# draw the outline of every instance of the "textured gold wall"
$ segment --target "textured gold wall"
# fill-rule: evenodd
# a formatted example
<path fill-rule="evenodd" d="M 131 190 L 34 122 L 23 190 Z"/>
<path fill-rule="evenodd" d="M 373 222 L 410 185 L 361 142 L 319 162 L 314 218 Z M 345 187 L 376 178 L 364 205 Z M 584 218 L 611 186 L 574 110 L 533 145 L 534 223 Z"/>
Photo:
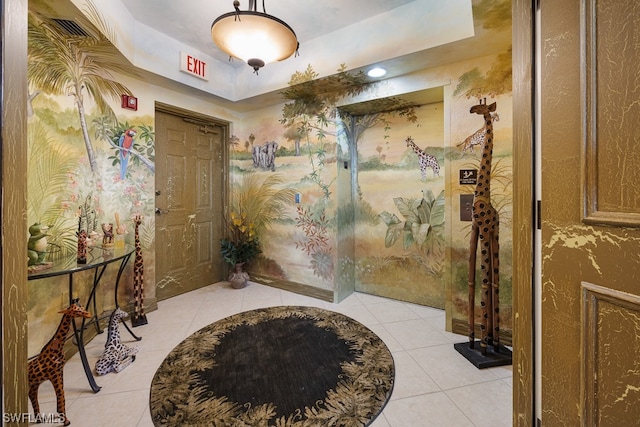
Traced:
<path fill-rule="evenodd" d="M 638 82 L 638 59 L 640 51 L 640 3 L 605 0 L 579 2 L 561 0 L 544 3 L 542 10 L 542 195 L 543 241 L 542 338 L 542 425 L 636 425 L 640 415 L 637 403 L 640 396 L 637 349 L 640 344 L 637 299 L 640 277 L 640 224 L 638 220 L 637 157 L 640 86 Z"/>
<path fill-rule="evenodd" d="M 26 79 L 27 53 L 27 1 L 9 0 L 2 2 L 0 13 L 2 24 L 0 28 L 0 39 L 2 47 L 2 79 L 0 157 L 2 176 L 1 205 L 2 234 L 1 238 L 2 260 L 0 270 L 2 277 L 2 388 L 3 412 L 9 414 L 27 413 L 27 351 L 26 328 L 27 324 L 26 307 L 27 295 L 26 282 L 26 240 L 23 233 L 26 228 L 25 212 L 26 208 L 26 115 L 27 83 Z M 13 422 L 4 425 L 11 426 L 19 423 Z"/>

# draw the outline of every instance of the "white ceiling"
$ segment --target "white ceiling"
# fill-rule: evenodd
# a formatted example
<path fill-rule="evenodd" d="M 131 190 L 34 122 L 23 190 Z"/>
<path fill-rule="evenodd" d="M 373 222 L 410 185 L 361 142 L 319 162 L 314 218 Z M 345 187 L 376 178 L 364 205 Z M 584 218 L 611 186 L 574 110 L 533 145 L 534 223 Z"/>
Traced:
<path fill-rule="evenodd" d="M 122 0 L 123 4 L 138 21 L 185 44 L 222 61 L 228 61 L 228 56 L 219 50 L 212 41 L 210 34 L 210 28 L 214 19 L 223 14 L 234 11 L 233 0 L 184 1 L 168 0 Z M 305 43 L 321 36 L 406 4 L 416 0 L 327 0 L 319 1 L 297 0 L 257 0 L 257 10 L 261 13 L 265 9 L 267 13 L 284 21 L 295 30 L 303 52 Z M 241 0 L 240 10 L 249 10 L 249 0 Z M 240 61 L 236 61 L 234 66 L 245 65 Z"/>
<path fill-rule="evenodd" d="M 237 109 L 251 109 L 271 102 L 288 83 L 293 73 L 303 71 L 310 65 L 320 78 L 334 74 L 343 63 L 348 71 L 364 70 L 373 65 L 381 65 L 388 69 L 387 79 L 446 64 L 505 51 L 511 44 L 511 27 L 500 31 L 485 29 L 482 22 L 473 16 L 472 5 L 485 0 L 264 0 L 267 13 L 285 21 L 295 30 L 300 43 L 300 56 L 266 65 L 257 77 L 249 66 L 237 59 L 230 63 L 229 58 L 214 45 L 210 33 L 211 23 L 219 16 L 234 10 L 232 0 L 91 0 L 105 17 L 116 34 L 112 42 L 131 64 L 151 79 L 163 78 L 186 89 L 214 95 L 224 102 L 230 101 Z M 80 11 L 85 14 L 87 0 L 30 0 L 30 5 L 41 4 L 47 15 L 70 19 Z M 179 71 L 178 62 L 179 50 L 202 55 L 212 71 L 207 82 Z M 249 10 L 249 0 L 240 0 L 240 10 Z M 258 0 L 257 10 L 262 11 L 263 1 Z M 69 7 L 69 2 L 75 6 L 75 14 Z"/>

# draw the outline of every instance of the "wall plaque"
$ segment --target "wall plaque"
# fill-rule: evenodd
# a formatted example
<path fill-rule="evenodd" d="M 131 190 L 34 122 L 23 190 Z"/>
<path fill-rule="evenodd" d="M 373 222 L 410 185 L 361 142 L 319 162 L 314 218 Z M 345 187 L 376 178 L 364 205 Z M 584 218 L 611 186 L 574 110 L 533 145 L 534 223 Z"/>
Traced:
<path fill-rule="evenodd" d="M 475 185 L 477 182 L 477 173 L 478 173 L 476 169 L 461 169 L 459 172 L 459 184 L 462 185 L 469 185 L 467 184 Z"/>

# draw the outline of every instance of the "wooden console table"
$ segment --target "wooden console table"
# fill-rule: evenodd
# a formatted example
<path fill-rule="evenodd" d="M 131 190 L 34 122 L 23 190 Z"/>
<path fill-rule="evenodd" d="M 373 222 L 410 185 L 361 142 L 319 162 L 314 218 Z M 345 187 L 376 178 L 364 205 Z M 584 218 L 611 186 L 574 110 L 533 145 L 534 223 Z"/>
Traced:
<path fill-rule="evenodd" d="M 55 260 L 52 267 L 45 270 L 29 273 L 28 280 L 34 280 L 57 276 L 68 275 L 69 296 L 70 304 L 73 299 L 73 274 L 84 271 L 94 270 L 93 284 L 85 308 L 89 311 L 89 306 L 93 304 L 93 312 L 91 320 L 87 323 L 87 319 L 83 318 L 80 328 L 76 324 L 76 320 L 72 319 L 74 335 L 84 370 L 92 390 L 97 393 L 101 388 L 96 382 L 88 362 L 84 345 L 84 330 L 90 323 L 94 323 L 99 334 L 103 332 L 100 326 L 97 312 L 96 297 L 96 291 L 103 275 L 108 265 L 120 263 L 115 283 L 114 301 L 117 309 L 118 305 L 118 290 L 119 282 L 125 267 L 134 251 L 134 246 L 126 245 L 122 248 L 105 248 L 97 245 L 87 252 L 87 264 L 78 264 L 76 254 Z M 124 325 L 133 338 L 139 341 L 141 337 L 135 335 L 123 320 Z"/>

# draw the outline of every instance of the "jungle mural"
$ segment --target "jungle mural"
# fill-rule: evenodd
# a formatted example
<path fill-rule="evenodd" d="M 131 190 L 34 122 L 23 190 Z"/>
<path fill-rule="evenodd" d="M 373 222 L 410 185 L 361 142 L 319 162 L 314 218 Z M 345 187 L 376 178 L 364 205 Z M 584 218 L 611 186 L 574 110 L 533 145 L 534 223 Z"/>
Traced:
<path fill-rule="evenodd" d="M 114 106 L 119 106 L 121 94 L 131 94 L 131 90 L 115 77 L 130 74 L 129 68 L 115 53 L 105 34 L 109 34 L 109 28 L 104 24 L 98 32 L 87 26 L 85 35 L 71 35 L 53 21 L 34 11 L 30 11 L 28 33 L 28 79 L 29 83 L 28 112 L 28 224 L 44 224 L 47 228 L 46 261 L 55 263 L 57 259 L 75 254 L 77 247 L 77 233 L 82 229 L 89 234 L 89 248 L 102 242 L 102 224 L 115 224 L 112 229 L 129 244 L 133 244 L 134 215 L 141 215 L 143 219 L 139 229 L 142 246 L 146 252 L 153 248 L 154 232 L 153 198 L 154 174 L 154 143 L 153 116 L 147 113 L 129 117 L 115 112 Z M 39 323 L 48 324 L 46 317 L 57 317 L 57 311 L 68 305 L 68 295 L 60 296 L 60 281 L 53 278 L 40 280 L 29 288 L 30 350 L 37 350 L 48 333 L 46 327 L 37 327 Z M 112 288 L 100 286 L 99 303 L 113 304 Z M 74 288 L 80 294 L 90 284 L 91 278 L 78 275 Z M 88 15 L 93 16 L 96 23 L 102 22 L 90 3 Z M 129 301 L 131 289 L 123 285 L 119 290 L 127 295 L 122 301 Z M 152 252 L 144 257 L 148 265 L 153 263 Z M 146 279 L 153 281 L 153 273 L 150 267 Z M 113 283 L 107 269 L 105 282 Z M 46 5 L 42 3 L 40 10 L 46 11 Z M 130 283 L 126 276 L 121 283 Z"/>
<path fill-rule="evenodd" d="M 360 216 L 356 223 L 356 290 L 444 309 L 445 235 L 445 196 L 444 137 L 443 102 L 415 107 L 415 122 L 406 124 L 396 120 L 386 124 L 390 141 L 388 145 L 383 142 L 385 130 L 373 127 L 358 144 L 358 168 L 361 203 L 366 203 L 375 215 L 368 217 Z"/>
<path fill-rule="evenodd" d="M 443 85 L 441 101 L 406 102 L 402 80 L 373 85 L 361 72 L 347 72 L 344 64 L 331 76 L 320 78 L 311 65 L 293 75 L 280 104 L 241 114 L 226 113 L 236 121 L 230 139 L 230 209 L 246 210 L 258 226 L 263 253 L 247 266 L 252 276 L 267 284 L 276 280 L 304 285 L 331 294 L 344 283 L 351 283 L 360 291 L 447 309 L 466 335 L 468 258 L 471 223 L 459 219 L 460 195 L 473 194 L 474 186 L 458 182 L 458 173 L 479 168 L 483 122 L 468 110 L 482 98 L 498 103 L 493 120 L 495 137 L 492 170 L 492 205 L 500 214 L 500 282 L 502 328 L 511 328 L 511 143 L 511 50 L 418 71 L 407 80 L 419 82 L 410 91 L 433 89 L 432 81 Z M 51 1 L 32 0 L 29 20 L 29 166 L 28 223 L 48 224 L 49 259 L 75 251 L 79 211 L 88 212 L 92 223 L 114 222 L 117 213 L 124 224 L 126 242 L 132 243 L 133 215 L 143 215 L 140 234 L 145 255 L 145 290 L 154 296 L 154 190 L 155 152 L 152 101 L 136 112 L 119 109 L 120 95 L 142 90 L 154 91 L 115 54 L 105 34 L 114 35 L 89 2 L 85 14 L 99 31 L 89 25 L 86 36 L 71 36 L 46 18 Z M 60 297 L 61 280 L 29 287 L 29 348 L 37 351 L 49 335 L 66 296 Z M 510 1 L 480 0 L 473 3 L 477 32 L 510 33 Z M 132 290 L 121 286 L 122 301 L 131 299 Z M 256 201 L 249 207 L 241 201 Z"/>
<path fill-rule="evenodd" d="M 511 175 L 511 49 L 495 55 L 464 61 L 428 71 L 425 75 L 445 77 L 452 82 L 439 102 L 403 104 L 401 96 L 388 96 L 389 89 L 373 86 L 357 73 L 344 72 L 343 65 L 333 77 L 318 79 L 311 66 L 293 75 L 288 89 L 283 92 L 283 104 L 254 113 L 247 118 L 247 128 L 238 130 L 232 141 L 232 177 L 251 172 L 264 176 L 276 173 L 282 180 L 281 186 L 294 194 L 279 218 L 261 237 L 271 264 L 270 270 L 264 269 L 257 263 L 250 268 L 262 281 L 285 280 L 330 290 L 336 288 L 341 280 L 354 280 L 356 290 L 442 308 L 448 306 L 460 333 L 466 334 L 469 245 L 471 223 L 459 217 L 461 195 L 473 194 L 474 186 L 458 180 L 459 172 L 478 170 L 485 126 L 468 110 L 482 98 L 498 104 L 492 116 L 495 135 L 492 169 L 492 205 L 500 214 L 501 301 L 502 327 L 509 330 L 511 323 L 511 206 L 512 202 Z M 487 31 L 508 31 L 510 27 L 510 2 L 474 2 L 478 25 Z M 350 232 L 355 242 L 354 252 L 339 256 L 341 239 Z M 340 193 L 346 185 L 353 188 L 354 198 L 343 198 Z M 352 228 L 346 227 L 347 221 L 356 225 Z M 350 179 L 340 179 L 346 173 Z"/>
<path fill-rule="evenodd" d="M 282 107 L 279 128 L 264 136 L 253 128 L 243 144 L 238 136 L 231 137 L 233 174 L 239 176 L 249 173 L 286 177 L 286 187 L 292 195 L 282 216 L 260 238 L 266 250 L 250 268 L 253 273 L 263 274 L 267 277 L 309 284 L 332 291 L 338 278 L 337 263 L 354 263 L 354 254 L 347 260 L 338 260 L 336 251 L 337 233 L 340 228 L 337 211 L 353 209 L 354 205 L 336 199 L 337 171 L 338 160 L 348 162 L 357 142 L 367 130 L 379 126 L 390 129 L 390 117 L 402 117 L 408 121 L 416 121 L 415 106 L 398 99 L 381 100 L 368 107 L 370 112 L 365 114 L 354 107 L 338 109 L 337 101 L 371 90 L 363 73 L 347 73 L 343 64 L 335 76 L 319 79 L 311 67 L 292 76 L 290 89 L 283 92 L 283 97 L 288 100 Z M 360 199 L 357 204 L 358 216 L 375 217 L 376 214 L 366 201 Z M 279 242 L 293 242 L 297 251 L 283 250 Z M 267 260 L 278 267 L 264 268 Z M 266 118 L 258 123 L 269 122 Z"/>

